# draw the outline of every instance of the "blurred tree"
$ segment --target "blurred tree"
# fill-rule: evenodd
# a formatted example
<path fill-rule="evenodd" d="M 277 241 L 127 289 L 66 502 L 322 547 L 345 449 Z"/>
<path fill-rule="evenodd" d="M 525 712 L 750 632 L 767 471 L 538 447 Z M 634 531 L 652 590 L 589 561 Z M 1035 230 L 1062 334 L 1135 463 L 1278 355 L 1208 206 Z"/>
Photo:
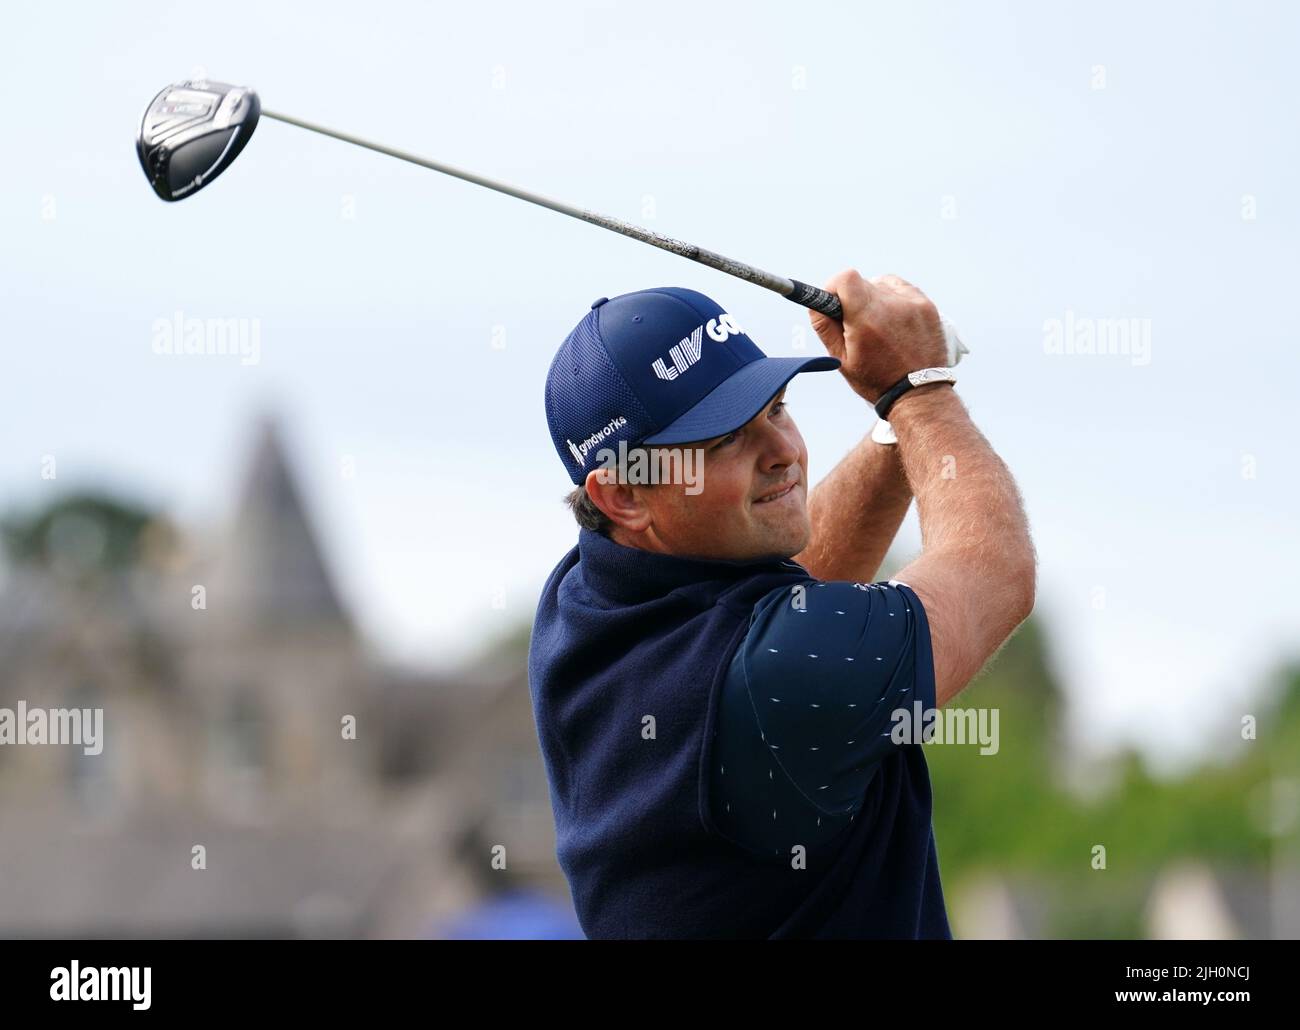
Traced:
<path fill-rule="evenodd" d="M 94 493 L 79 493 L 67 496 L 25 515 L 16 514 L 0 519 L 0 539 L 7 559 L 13 566 L 34 565 L 58 575 L 77 580 L 124 569 L 136 564 L 140 553 L 139 544 L 145 531 L 154 521 L 153 514 L 139 506 Z"/>
<path fill-rule="evenodd" d="M 180 536 L 170 521 L 140 506 L 91 491 L 68 495 L 27 513 L 12 513 L 0 519 L 0 547 L 9 567 L 33 569 L 85 594 L 111 596 L 104 593 L 141 566 L 157 572 L 180 556 Z M 147 619 L 134 620 L 131 640 L 141 682 L 167 684 L 176 681 L 175 652 L 164 633 Z M 118 595 L 112 595 L 111 604 L 119 605 Z"/>
<path fill-rule="evenodd" d="M 1095 800 L 1085 800 L 1066 788 L 1058 759 L 1067 742 L 1060 719 L 1062 694 L 1047 659 L 1041 626 L 1032 618 L 1011 640 L 984 675 L 958 697 L 956 708 L 997 708 L 999 715 L 999 748 L 996 755 L 980 756 L 977 746 L 926 745 L 934 798 L 934 826 L 945 883 L 958 889 L 965 878 L 991 872 L 1048 884 L 1051 903 L 1044 932 L 1051 936 L 1137 936 L 1143 932 L 1140 903 L 1156 872 L 1179 860 L 1198 859 L 1219 867 L 1242 865 L 1263 874 L 1281 831 L 1295 832 L 1297 820 L 1292 787 L 1300 781 L 1300 665 L 1287 665 L 1259 700 L 1257 740 L 1243 741 L 1238 720 L 1228 720 L 1210 760 L 1176 778 L 1154 778 L 1140 752 L 1126 747 L 1109 759 L 1108 788 Z M 1093 869 L 1094 847 L 1105 848 L 1106 870 Z M 1279 802 L 1271 786 L 1276 779 L 1284 788 Z"/>

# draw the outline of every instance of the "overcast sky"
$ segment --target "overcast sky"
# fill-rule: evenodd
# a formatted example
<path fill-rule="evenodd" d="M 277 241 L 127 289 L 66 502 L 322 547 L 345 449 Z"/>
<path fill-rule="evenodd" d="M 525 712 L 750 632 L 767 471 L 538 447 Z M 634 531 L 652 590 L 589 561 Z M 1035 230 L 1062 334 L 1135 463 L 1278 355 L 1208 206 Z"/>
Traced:
<path fill-rule="evenodd" d="M 269 120 L 222 182 L 182 205 L 163 204 L 146 186 L 132 146 L 142 109 L 163 85 L 197 74 L 256 87 L 267 107 L 381 140 L 649 227 L 818 285 L 842 267 L 903 275 L 930 293 L 970 346 L 957 389 L 1023 487 L 1041 560 L 1040 604 L 1083 738 L 1098 747 L 1132 738 L 1167 761 L 1231 748 L 1260 679 L 1295 642 L 1300 621 L 1296 405 L 1297 255 L 1296 8 L 1281 3 L 617 4 L 41 4 L 7 5 L 0 78 L 6 102 L 0 173 L 0 323 L 7 369 L 0 383 L 0 507 L 31 506 L 79 486 L 105 486 L 158 505 L 200 530 L 225 520 L 260 410 L 281 412 L 299 477 L 343 591 L 371 639 L 395 660 L 448 665 L 532 611 L 543 579 L 577 537 L 560 498 L 569 485 L 546 431 L 541 388 L 552 353 L 595 298 L 663 284 L 693 287 L 718 299 L 771 355 L 820 352 L 804 311 L 776 295 L 540 208 Z M 817 481 L 870 428 L 873 417 L 837 374 L 801 376 L 788 393 Z M 257 320 L 259 359 L 154 354 L 154 324 L 175 316 Z M 1126 353 L 1079 353 L 1100 319 L 1132 329 Z M 43 456 L 57 457 L 58 480 L 41 479 Z M 913 514 L 899 544 L 920 546 Z"/>

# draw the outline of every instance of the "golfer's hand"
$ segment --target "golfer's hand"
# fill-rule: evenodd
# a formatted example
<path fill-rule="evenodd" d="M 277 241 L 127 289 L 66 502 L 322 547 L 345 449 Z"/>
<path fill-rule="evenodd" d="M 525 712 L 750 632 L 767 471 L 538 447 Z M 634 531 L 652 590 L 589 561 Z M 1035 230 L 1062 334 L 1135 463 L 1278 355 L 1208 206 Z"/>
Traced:
<path fill-rule="evenodd" d="M 853 390 L 873 405 L 882 393 L 911 371 L 929 367 L 942 367 L 948 364 L 947 347 L 941 318 L 933 302 L 917 288 L 894 274 L 865 280 L 852 267 L 827 280 L 823 288 L 839 297 L 843 312 L 842 322 L 810 309 L 811 323 L 829 353 L 841 361 L 840 370 Z"/>

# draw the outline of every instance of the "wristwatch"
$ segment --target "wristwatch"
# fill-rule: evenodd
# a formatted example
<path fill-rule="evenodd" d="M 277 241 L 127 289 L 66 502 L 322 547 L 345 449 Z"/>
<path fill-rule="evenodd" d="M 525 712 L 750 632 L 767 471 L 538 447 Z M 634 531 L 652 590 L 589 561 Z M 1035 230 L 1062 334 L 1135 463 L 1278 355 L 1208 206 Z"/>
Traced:
<path fill-rule="evenodd" d="M 917 370 L 909 373 L 882 394 L 874 406 L 880 419 L 886 419 L 891 408 L 902 395 L 916 388 L 936 383 L 956 383 L 956 378 L 951 369 L 935 367 Z"/>

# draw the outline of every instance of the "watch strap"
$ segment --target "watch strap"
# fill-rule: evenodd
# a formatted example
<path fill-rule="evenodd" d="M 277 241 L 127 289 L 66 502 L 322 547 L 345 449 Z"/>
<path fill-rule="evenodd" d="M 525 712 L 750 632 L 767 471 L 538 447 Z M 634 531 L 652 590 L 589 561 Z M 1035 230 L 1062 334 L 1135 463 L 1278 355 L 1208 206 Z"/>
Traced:
<path fill-rule="evenodd" d="M 956 378 L 951 369 L 934 367 L 917 370 L 909 373 L 883 393 L 874 405 L 876 411 L 881 420 L 886 419 L 890 410 L 901 396 L 918 387 L 936 383 L 956 383 Z"/>

